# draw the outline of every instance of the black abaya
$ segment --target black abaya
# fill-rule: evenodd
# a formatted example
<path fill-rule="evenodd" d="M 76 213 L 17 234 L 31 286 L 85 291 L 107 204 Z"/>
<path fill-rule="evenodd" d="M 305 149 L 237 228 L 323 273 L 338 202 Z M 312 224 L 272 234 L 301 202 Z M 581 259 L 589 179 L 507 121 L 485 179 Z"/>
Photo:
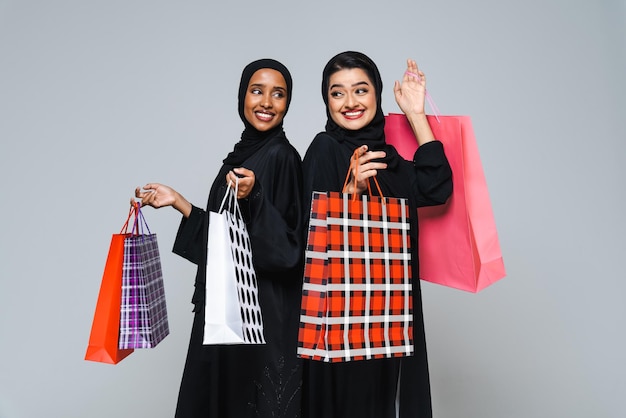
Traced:
<path fill-rule="evenodd" d="M 450 167 L 445 156 L 441 142 L 433 141 L 418 147 L 412 163 L 399 158 L 392 147 L 383 146 L 393 161 L 386 170 L 379 170 L 377 177 L 384 196 L 408 198 L 411 217 L 411 229 L 414 324 L 414 336 L 415 352 L 413 357 L 356 361 L 344 363 L 328 363 L 306 360 L 303 364 L 303 417 L 312 418 L 396 418 L 396 393 L 398 387 L 399 413 L 400 418 L 417 417 L 432 417 L 430 390 L 422 310 L 417 249 L 417 207 L 444 203 L 451 193 L 452 185 Z M 349 166 L 350 157 L 356 147 L 354 142 L 338 140 L 327 133 L 319 133 L 308 148 L 303 162 L 304 182 L 304 201 L 309 206 L 312 191 L 341 191 Z M 379 141 L 384 145 L 384 135 Z"/>
<path fill-rule="evenodd" d="M 225 164 L 219 171 L 210 192 L 207 211 L 194 207 L 190 216 L 181 222 L 173 251 L 198 265 L 194 295 L 195 313 L 190 344 L 180 390 L 176 418 L 201 417 L 229 418 L 262 417 L 300 417 L 301 362 L 296 355 L 302 272 L 301 190 L 302 178 L 300 156 L 282 134 L 265 140 L 265 145 L 239 165 L 255 172 L 256 183 L 248 198 L 240 201 L 251 239 L 253 258 L 259 289 L 259 300 L 263 316 L 266 345 L 202 345 L 204 318 L 204 302 L 205 280 L 211 280 L 210 266 L 207 273 L 206 258 L 208 211 L 217 211 L 226 190 L 225 175 L 234 165 Z"/>

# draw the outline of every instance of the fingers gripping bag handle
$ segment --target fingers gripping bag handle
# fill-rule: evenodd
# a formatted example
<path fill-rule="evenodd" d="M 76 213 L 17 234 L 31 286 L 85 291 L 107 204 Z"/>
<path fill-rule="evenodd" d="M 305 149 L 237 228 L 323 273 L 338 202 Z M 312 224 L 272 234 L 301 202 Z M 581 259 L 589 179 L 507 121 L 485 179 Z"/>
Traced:
<path fill-rule="evenodd" d="M 359 166 L 358 161 L 359 157 L 357 148 L 354 152 L 351 158 L 350 163 L 342 191 L 342 193 L 347 193 L 347 188 L 350 182 L 350 176 L 354 166 L 354 175 L 352 179 L 353 190 L 357 190 L 357 179 L 359 172 Z M 372 178 L 375 184 L 383 205 L 385 201 L 384 196 L 375 175 Z M 372 192 L 369 179 L 367 183 L 368 194 L 371 198 Z M 357 200 L 357 194 L 353 193 L 352 200 Z"/>
<path fill-rule="evenodd" d="M 232 187 L 232 182 L 230 179 L 227 186 L 227 190 L 223 198 L 219 208 L 218 213 L 221 213 L 225 210 L 227 210 L 232 214 L 238 218 L 243 219 L 240 207 L 238 203 L 237 194 L 238 196 L 238 185 L 239 179 L 237 178 L 235 182 L 235 188 Z M 225 204 L 228 199 L 228 208 L 226 209 Z"/>

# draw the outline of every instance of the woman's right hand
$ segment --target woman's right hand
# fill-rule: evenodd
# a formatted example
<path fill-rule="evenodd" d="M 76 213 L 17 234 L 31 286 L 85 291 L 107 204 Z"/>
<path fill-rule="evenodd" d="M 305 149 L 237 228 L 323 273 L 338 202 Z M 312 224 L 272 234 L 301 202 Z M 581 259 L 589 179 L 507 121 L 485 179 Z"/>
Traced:
<path fill-rule="evenodd" d="M 151 206 L 155 208 L 160 208 L 166 206 L 170 206 L 174 204 L 176 197 L 176 192 L 168 186 L 156 183 L 148 183 L 143 188 L 137 187 L 135 190 L 135 197 L 141 200 L 141 206 Z"/>
<path fill-rule="evenodd" d="M 141 200 L 141 206 L 151 206 L 155 208 L 159 208 L 168 206 L 172 206 L 186 217 L 188 217 L 191 212 L 191 204 L 181 195 L 176 191 L 170 187 L 159 183 L 149 183 L 142 187 L 144 188 L 137 187 L 135 190 L 135 197 Z"/>
<path fill-rule="evenodd" d="M 353 193 L 361 194 L 367 190 L 367 186 L 370 178 L 376 176 L 378 171 L 387 168 L 387 163 L 372 161 L 373 160 L 384 158 L 387 154 L 383 151 L 368 151 L 367 145 L 363 145 L 356 150 L 358 159 L 356 165 L 351 162 L 351 178 L 345 190 L 345 192 L 352 194 Z M 356 191 L 355 188 L 355 182 L 356 184 Z"/>

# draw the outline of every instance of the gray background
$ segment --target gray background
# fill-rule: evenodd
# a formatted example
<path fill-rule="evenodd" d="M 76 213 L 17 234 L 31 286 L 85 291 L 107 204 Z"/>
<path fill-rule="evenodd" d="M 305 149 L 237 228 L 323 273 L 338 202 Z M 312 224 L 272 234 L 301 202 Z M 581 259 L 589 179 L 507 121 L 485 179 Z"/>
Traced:
<path fill-rule="evenodd" d="M 364 51 L 378 63 L 385 83 L 384 112 L 398 112 L 392 93 L 392 81 L 401 77 L 407 57 L 414 58 L 427 74 L 429 90 L 443 114 L 471 114 L 486 175 L 508 276 L 477 295 L 425 283 L 423 290 L 435 417 L 625 417 L 625 299 L 624 269 L 626 225 L 624 218 L 626 57 L 625 3 L 619 0 L 431 1 L 292 2 L 126 1 L 0 1 L 0 190 L 2 194 L 0 252 L 0 418 L 172 417 L 190 331 L 194 266 L 170 252 L 180 217 L 171 209 L 145 211 L 149 224 L 159 237 L 172 334 L 155 349 L 139 351 L 115 366 L 83 361 L 111 233 L 120 231 L 134 187 L 154 180 L 172 185 L 201 207 L 220 162 L 238 138 L 243 126 L 236 112 L 236 92 L 242 66 L 259 57 L 275 57 L 290 67 L 296 84 L 285 126 L 289 137 L 301 154 L 326 121 L 319 89 L 322 67 L 333 54 L 349 49 Z"/>

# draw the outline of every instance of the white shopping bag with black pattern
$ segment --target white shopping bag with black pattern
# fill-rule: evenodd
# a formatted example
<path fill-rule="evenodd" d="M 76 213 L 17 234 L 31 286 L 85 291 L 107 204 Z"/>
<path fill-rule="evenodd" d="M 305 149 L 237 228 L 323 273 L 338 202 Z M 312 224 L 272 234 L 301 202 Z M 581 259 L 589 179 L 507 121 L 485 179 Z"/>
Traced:
<path fill-rule="evenodd" d="M 209 212 L 208 250 L 207 261 L 205 308 L 205 318 L 203 344 L 265 344 L 262 315 L 258 297 L 258 289 L 256 276 L 252 262 L 252 253 L 249 236 L 236 198 L 237 190 L 229 186 L 218 212 Z"/>

